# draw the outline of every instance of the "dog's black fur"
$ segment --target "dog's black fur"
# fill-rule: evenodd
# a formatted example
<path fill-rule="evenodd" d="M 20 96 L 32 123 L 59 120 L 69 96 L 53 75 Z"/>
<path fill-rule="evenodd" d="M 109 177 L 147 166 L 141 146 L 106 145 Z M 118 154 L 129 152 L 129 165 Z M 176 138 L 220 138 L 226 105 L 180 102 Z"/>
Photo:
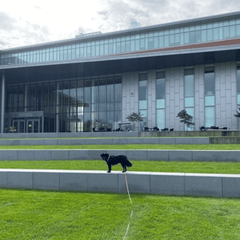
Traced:
<path fill-rule="evenodd" d="M 127 171 L 127 167 L 131 167 L 132 165 L 132 163 L 128 160 L 126 156 L 122 155 L 115 156 L 111 155 L 110 157 L 108 153 L 103 153 L 99 156 L 101 156 L 103 160 L 107 163 L 108 167 L 108 173 L 112 172 L 111 171 L 111 166 L 114 165 L 118 164 L 119 163 L 121 164 L 123 168 L 123 172 L 126 172 Z"/>

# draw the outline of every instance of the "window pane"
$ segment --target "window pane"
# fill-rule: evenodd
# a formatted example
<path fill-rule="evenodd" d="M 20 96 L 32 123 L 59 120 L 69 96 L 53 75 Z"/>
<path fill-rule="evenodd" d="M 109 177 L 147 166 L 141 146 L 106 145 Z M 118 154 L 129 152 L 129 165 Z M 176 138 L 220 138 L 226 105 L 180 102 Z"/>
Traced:
<path fill-rule="evenodd" d="M 139 109 L 147 109 L 147 101 L 146 100 L 143 100 L 139 101 Z"/>
<path fill-rule="evenodd" d="M 164 37 L 164 47 L 168 47 L 169 45 L 169 36 L 168 35 Z"/>
<path fill-rule="evenodd" d="M 235 32 L 235 26 L 230 26 L 230 36 L 231 38 L 235 37 L 236 33 Z"/>
<path fill-rule="evenodd" d="M 202 42 L 208 41 L 207 40 L 207 31 L 206 30 L 202 30 Z"/>
<path fill-rule="evenodd" d="M 240 94 L 238 94 L 237 97 L 237 104 L 240 105 Z"/>
<path fill-rule="evenodd" d="M 212 41 L 213 39 L 213 33 L 212 29 L 208 29 L 207 32 L 207 39 L 208 41 Z"/>
<path fill-rule="evenodd" d="M 190 97 L 194 96 L 194 75 L 189 75 L 185 76 L 185 97 Z"/>
<path fill-rule="evenodd" d="M 160 129 L 164 129 L 165 127 L 165 109 L 160 109 L 158 110 L 157 111 L 157 127 Z"/>
<path fill-rule="evenodd" d="M 165 99 L 157 99 L 157 108 L 165 108 Z"/>
<path fill-rule="evenodd" d="M 237 25 L 236 28 L 236 37 L 240 37 L 240 25 Z"/>
<path fill-rule="evenodd" d="M 214 95 L 215 93 L 215 85 L 214 72 L 208 72 L 210 73 L 205 73 L 205 95 Z"/>
<path fill-rule="evenodd" d="M 147 81 L 139 81 L 139 100 L 147 100 Z"/>
<path fill-rule="evenodd" d="M 118 102 L 118 101 L 121 102 L 122 98 L 122 85 L 120 84 L 115 84 L 115 92 L 114 97 L 115 95 L 115 101 Z"/>
<path fill-rule="evenodd" d="M 194 97 L 188 97 L 186 98 L 185 99 L 185 107 L 194 107 Z"/>
<path fill-rule="evenodd" d="M 189 33 L 187 32 L 185 33 L 184 34 L 184 44 L 189 44 Z"/>
<path fill-rule="evenodd" d="M 142 110 L 138 111 L 143 115 L 140 115 L 144 118 L 147 118 L 147 110 Z"/>
<path fill-rule="evenodd" d="M 215 96 L 206 96 L 205 99 L 205 106 L 214 106 L 215 104 Z"/>
<path fill-rule="evenodd" d="M 189 41 L 189 43 L 195 43 L 196 41 L 195 32 L 193 31 L 194 32 L 190 32 Z"/>
<path fill-rule="evenodd" d="M 208 127 L 215 126 L 215 107 L 205 107 L 205 127 Z"/>
<path fill-rule="evenodd" d="M 165 99 L 165 78 L 161 78 L 163 79 L 157 79 L 156 82 L 156 99 Z"/>
<path fill-rule="evenodd" d="M 238 69 L 237 72 L 237 94 L 240 94 L 240 69 Z M 239 68 L 239 67 L 238 66 L 238 68 Z"/>
<path fill-rule="evenodd" d="M 213 31 L 213 40 L 218 40 L 219 39 L 219 35 L 218 32 L 219 34 L 219 29 L 218 28 L 214 28 Z"/>
<path fill-rule="evenodd" d="M 230 38 L 229 37 L 229 27 L 224 27 L 224 39 Z"/>
<path fill-rule="evenodd" d="M 149 38 L 148 41 L 148 49 L 153 49 L 154 47 L 154 42 L 153 38 Z"/>
<path fill-rule="evenodd" d="M 192 117 L 192 122 L 194 122 L 194 112 L 194 108 L 185 108 L 185 109 L 189 115 L 191 115 L 193 118 Z M 190 131 L 194 130 L 194 125 L 190 127 L 187 127 L 185 124 L 185 130 Z"/>
<path fill-rule="evenodd" d="M 201 42 L 201 31 L 196 31 L 195 40 L 196 44 L 197 43 Z"/>

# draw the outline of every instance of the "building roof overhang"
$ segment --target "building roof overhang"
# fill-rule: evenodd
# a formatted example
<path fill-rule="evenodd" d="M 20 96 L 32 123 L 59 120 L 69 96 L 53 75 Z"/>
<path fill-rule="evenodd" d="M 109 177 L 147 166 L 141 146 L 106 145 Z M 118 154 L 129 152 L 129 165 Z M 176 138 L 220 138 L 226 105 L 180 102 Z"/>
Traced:
<path fill-rule="evenodd" d="M 0 74 L 5 74 L 7 83 L 37 81 L 41 81 L 54 79 L 58 79 L 104 75 L 115 74 L 120 74 L 126 72 L 145 71 L 153 69 L 159 70 L 169 68 L 211 64 L 233 61 L 240 61 L 240 39 L 234 39 L 236 40 L 223 41 L 220 43 L 215 42 L 215 44 L 197 44 L 179 47 L 174 47 L 166 49 L 151 50 L 132 53 L 117 54 L 98 57 L 85 58 L 58 62 L 38 63 L 33 64 L 11 65 L 0 66 Z"/>

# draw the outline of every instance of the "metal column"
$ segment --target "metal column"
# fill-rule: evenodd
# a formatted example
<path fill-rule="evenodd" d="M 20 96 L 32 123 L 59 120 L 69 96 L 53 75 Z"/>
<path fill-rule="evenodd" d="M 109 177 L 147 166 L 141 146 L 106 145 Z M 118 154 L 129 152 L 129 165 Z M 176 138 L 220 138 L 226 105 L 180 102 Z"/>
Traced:
<path fill-rule="evenodd" d="M 2 92 L 1 107 L 1 133 L 4 133 L 4 125 L 5 109 L 5 76 L 3 73 L 2 78 Z"/>

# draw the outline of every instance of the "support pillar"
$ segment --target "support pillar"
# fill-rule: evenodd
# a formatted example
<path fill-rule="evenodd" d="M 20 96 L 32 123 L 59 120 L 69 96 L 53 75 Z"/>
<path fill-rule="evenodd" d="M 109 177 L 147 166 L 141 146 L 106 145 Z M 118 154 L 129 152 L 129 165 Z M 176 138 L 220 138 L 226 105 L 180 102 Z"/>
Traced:
<path fill-rule="evenodd" d="M 59 132 L 59 95 L 60 85 L 61 84 L 57 83 L 57 97 L 56 95 L 57 98 L 56 103 L 57 101 L 56 106 L 56 132 Z"/>
<path fill-rule="evenodd" d="M 2 78 L 2 91 L 1 106 L 1 133 L 4 133 L 4 126 L 5 110 L 5 76 L 3 73 Z"/>
<path fill-rule="evenodd" d="M 28 109 L 28 104 L 27 100 L 28 94 L 28 85 L 25 85 L 25 92 L 24 105 L 24 112 L 27 112 L 28 111 L 27 107 Z"/>

